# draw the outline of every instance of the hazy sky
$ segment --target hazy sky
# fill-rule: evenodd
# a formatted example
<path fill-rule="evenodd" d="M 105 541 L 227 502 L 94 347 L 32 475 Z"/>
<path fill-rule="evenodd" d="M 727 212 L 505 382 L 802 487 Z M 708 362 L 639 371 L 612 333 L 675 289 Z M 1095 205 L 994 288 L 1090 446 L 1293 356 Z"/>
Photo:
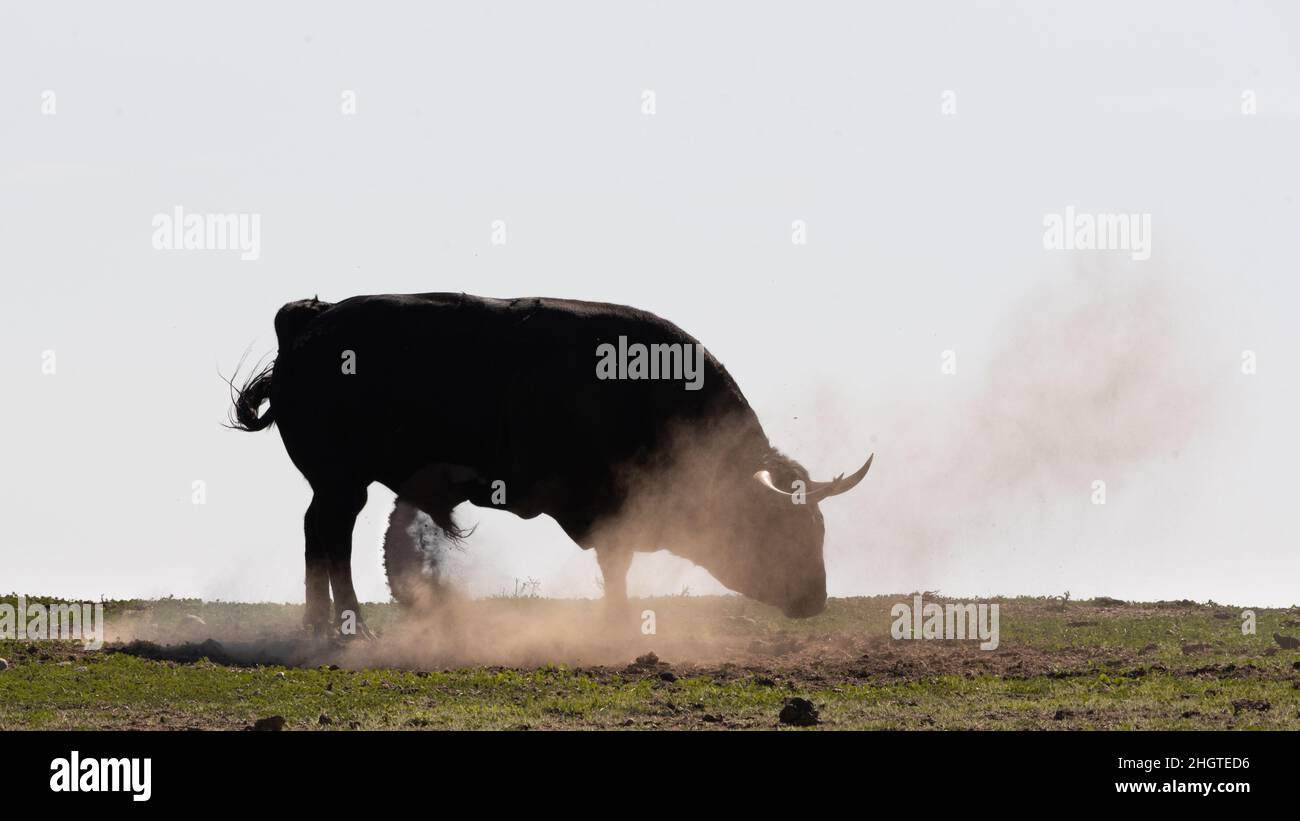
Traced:
<path fill-rule="evenodd" d="M 1297 511 L 1297 184 L 1300 180 L 1300 13 L 1294 3 L 836 4 L 390 4 L 134 3 L 5 4 L 0 10 L 0 263 L 4 284 L 0 369 L 0 590 L 71 596 L 179 595 L 301 601 L 301 519 L 310 495 L 275 434 L 225 431 L 228 374 L 251 343 L 254 356 L 274 351 L 273 312 L 289 299 L 446 290 L 498 296 L 551 295 L 634 304 L 666 316 L 700 339 L 730 368 L 774 441 L 824 479 L 878 453 L 871 477 L 850 495 L 824 504 L 831 594 L 940 590 L 956 595 L 1063 593 L 1280 605 L 1300 601 L 1300 515 Z M 595 557 L 570 544 L 552 521 L 467 509 L 461 521 L 480 524 L 461 569 L 472 591 L 489 594 L 534 577 L 547 595 L 596 595 Z M 1151 215 L 1152 258 L 1137 263 L 1128 252 L 1045 250 L 1044 215 L 1078 211 Z M 152 219 L 181 205 L 187 212 L 260 214 L 260 258 L 219 250 L 155 250 Z M 357 588 L 364 599 L 386 599 L 378 548 L 391 495 L 376 486 L 353 539 Z M 637 558 L 632 591 L 716 590 L 707 575 L 669 557 Z M 193 481 L 206 483 L 206 505 L 191 502 Z M 1242 373 L 1243 350 L 1255 352 L 1257 373 Z M 1106 481 L 1106 505 L 1094 504 L 1093 481 Z M 805 222 L 807 244 L 791 242 L 794 221 Z M 506 224 L 506 244 L 491 243 L 496 220 Z M 943 373 L 943 351 L 954 351 L 957 373 Z"/>

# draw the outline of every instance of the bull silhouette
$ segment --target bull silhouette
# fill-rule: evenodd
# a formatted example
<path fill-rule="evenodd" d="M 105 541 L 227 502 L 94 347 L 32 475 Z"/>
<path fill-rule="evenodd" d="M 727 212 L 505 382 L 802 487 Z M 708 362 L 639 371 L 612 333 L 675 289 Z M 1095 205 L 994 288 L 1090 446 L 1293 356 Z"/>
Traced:
<path fill-rule="evenodd" d="M 825 608 L 824 522 L 817 503 L 854 488 L 868 472 L 872 458 L 849 477 L 815 482 L 798 462 L 775 450 L 736 383 L 718 361 L 679 327 L 651 313 L 620 305 L 547 298 L 495 299 L 461 294 L 361 295 L 333 304 L 313 298 L 284 304 L 274 319 L 279 351 L 273 363 L 255 371 L 233 394 L 232 426 L 250 432 L 277 425 L 287 452 L 314 492 L 305 516 L 306 626 L 327 633 L 350 611 L 367 636 L 351 577 L 351 531 L 373 481 L 396 492 L 399 506 L 423 511 L 452 539 L 464 537 L 451 512 L 461 502 L 499 507 L 526 519 L 547 513 L 583 549 L 595 549 L 608 602 L 615 611 L 626 605 L 626 574 L 634 552 L 667 549 L 702 566 L 727 587 L 801 618 L 815 615 Z M 690 374 L 689 356 L 698 357 L 700 373 Z"/>

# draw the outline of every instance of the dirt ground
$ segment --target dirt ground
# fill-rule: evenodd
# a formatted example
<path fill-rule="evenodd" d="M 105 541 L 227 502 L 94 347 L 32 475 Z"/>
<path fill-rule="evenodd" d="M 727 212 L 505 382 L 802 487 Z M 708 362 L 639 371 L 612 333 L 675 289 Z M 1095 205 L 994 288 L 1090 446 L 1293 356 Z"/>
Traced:
<path fill-rule="evenodd" d="M 761 728 L 789 726 L 805 701 L 818 716 L 802 724 L 832 728 L 1300 728 L 1300 651 L 1283 647 L 1287 636 L 1300 636 L 1300 615 L 1294 610 L 1252 610 L 1255 631 L 1243 632 L 1247 609 L 1189 602 L 1135 603 L 1038 599 L 995 599 L 1001 609 L 999 647 L 985 651 L 973 640 L 909 640 L 892 638 L 890 607 L 911 601 L 911 595 L 833 600 L 823 616 L 796 622 L 744 599 L 675 597 L 640 601 L 620 619 L 610 620 L 599 602 L 518 598 L 471 601 L 435 616 L 413 619 L 387 604 L 367 608 L 378 639 L 317 640 L 301 633 L 299 607 L 172 600 L 111 603 L 109 643 L 101 652 L 66 643 L 0 642 L 0 654 L 13 665 L 0 676 L 0 728 L 63 726 L 236 729 L 281 716 L 289 729 L 386 728 Z M 83 688 L 82 696 L 67 691 L 70 680 Z"/>

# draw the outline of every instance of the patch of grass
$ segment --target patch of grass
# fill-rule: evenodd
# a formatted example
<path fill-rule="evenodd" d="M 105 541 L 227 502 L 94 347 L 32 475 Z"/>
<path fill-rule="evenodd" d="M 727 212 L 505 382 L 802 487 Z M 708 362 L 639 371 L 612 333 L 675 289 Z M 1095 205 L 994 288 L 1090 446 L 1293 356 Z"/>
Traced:
<path fill-rule="evenodd" d="M 12 663 L 0 676 L 0 729 L 240 729 L 263 717 L 283 715 L 289 729 L 774 728 L 784 700 L 797 694 L 816 703 L 824 729 L 1300 729 L 1300 652 L 1280 650 L 1271 639 L 1273 631 L 1297 635 L 1295 610 L 1255 609 L 1256 634 L 1242 634 L 1242 608 L 1184 602 L 1145 604 L 1026 598 L 1000 599 L 1001 647 L 985 654 L 968 644 L 890 640 L 891 607 L 909 596 L 833 599 L 824 614 L 811 620 L 788 621 L 769 608 L 738 598 L 667 597 L 643 602 L 678 631 L 725 629 L 738 642 L 778 648 L 740 664 L 672 665 L 677 677 L 660 675 L 668 665 L 577 668 L 552 665 L 530 668 L 472 667 L 444 670 L 294 668 L 153 660 L 117 652 L 86 652 L 79 643 L 0 641 L 0 656 Z M 148 624 L 199 623 L 215 632 L 284 633 L 298 630 L 301 606 L 167 600 L 106 602 L 108 617 Z M 593 607 L 592 603 L 511 597 L 481 602 L 483 608 L 533 608 L 537 614 Z M 389 605 L 367 605 L 368 620 L 381 630 L 399 617 Z"/>

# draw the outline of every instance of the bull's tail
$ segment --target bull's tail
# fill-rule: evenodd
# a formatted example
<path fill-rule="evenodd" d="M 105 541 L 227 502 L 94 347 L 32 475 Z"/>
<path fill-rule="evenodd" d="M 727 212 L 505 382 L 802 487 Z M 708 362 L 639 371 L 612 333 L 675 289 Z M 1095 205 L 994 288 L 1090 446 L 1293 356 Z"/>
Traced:
<path fill-rule="evenodd" d="M 270 400 L 274 360 L 263 367 L 259 361 L 241 387 L 237 387 L 233 378 L 226 380 L 230 388 L 233 407 L 229 417 L 228 427 L 251 432 L 265 429 L 275 422 L 274 408 L 270 407 L 259 416 L 261 405 Z M 279 349 L 279 355 L 284 356 L 297 342 L 314 319 L 331 308 L 333 304 L 314 298 L 287 303 L 277 312 L 274 323 Z M 236 377 L 243 364 L 243 359 L 236 369 Z"/>
<path fill-rule="evenodd" d="M 269 402 L 272 382 L 274 361 L 259 369 L 255 367 L 241 387 L 236 387 L 234 380 L 228 380 L 231 390 L 232 408 L 229 418 L 228 427 L 250 432 L 262 430 L 274 423 L 274 408 L 268 406 L 267 410 L 259 416 L 259 410 L 264 402 Z"/>

